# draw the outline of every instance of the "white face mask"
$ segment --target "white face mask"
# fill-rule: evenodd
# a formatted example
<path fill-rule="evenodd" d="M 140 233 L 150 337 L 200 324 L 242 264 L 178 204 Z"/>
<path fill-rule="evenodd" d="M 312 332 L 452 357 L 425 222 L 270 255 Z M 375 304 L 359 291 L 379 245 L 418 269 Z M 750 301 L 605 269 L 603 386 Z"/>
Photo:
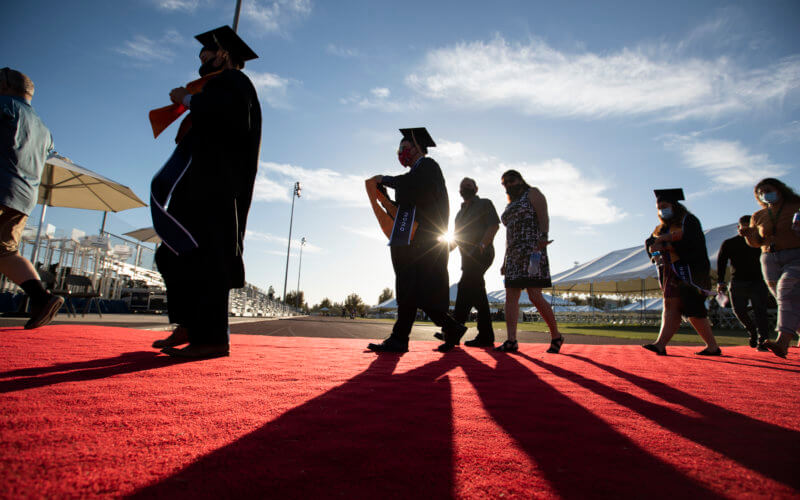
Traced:
<path fill-rule="evenodd" d="M 774 203 L 778 201 L 779 196 L 778 192 L 774 191 L 770 191 L 770 192 L 763 193 L 761 196 L 761 200 L 766 203 L 770 204 Z"/>
<path fill-rule="evenodd" d="M 673 209 L 671 208 L 666 208 L 658 210 L 659 215 L 662 219 L 666 220 L 670 219 L 673 215 Z"/>

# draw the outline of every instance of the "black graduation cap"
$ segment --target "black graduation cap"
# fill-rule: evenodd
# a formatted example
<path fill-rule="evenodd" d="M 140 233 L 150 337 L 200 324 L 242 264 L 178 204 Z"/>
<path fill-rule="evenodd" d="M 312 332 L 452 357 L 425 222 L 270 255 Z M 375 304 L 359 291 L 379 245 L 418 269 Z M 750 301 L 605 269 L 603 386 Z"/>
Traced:
<path fill-rule="evenodd" d="M 423 147 L 436 147 L 435 143 L 428 132 L 423 126 L 418 128 L 414 128 L 400 129 L 404 139 L 409 141 L 413 144 Z"/>
<path fill-rule="evenodd" d="M 258 58 L 258 56 L 229 26 L 225 25 L 210 31 L 200 34 L 195 37 L 202 45 L 204 49 L 215 51 L 221 48 L 229 52 L 235 58 L 246 61 Z"/>
<path fill-rule="evenodd" d="M 654 193 L 658 202 L 664 201 L 667 202 L 675 202 L 680 201 L 685 199 L 682 188 L 673 188 L 671 189 L 662 189 L 654 190 Z"/>

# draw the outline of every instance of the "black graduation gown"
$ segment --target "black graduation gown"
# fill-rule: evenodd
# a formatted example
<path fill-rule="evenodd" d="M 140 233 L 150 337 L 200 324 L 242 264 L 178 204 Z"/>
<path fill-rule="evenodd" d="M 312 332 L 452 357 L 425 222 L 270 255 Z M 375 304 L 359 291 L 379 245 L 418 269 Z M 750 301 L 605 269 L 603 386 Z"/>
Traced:
<path fill-rule="evenodd" d="M 403 175 L 395 177 L 396 198 L 398 203 L 415 205 L 416 209 L 415 220 L 419 224 L 414 238 L 409 246 L 391 246 L 392 261 L 396 275 L 396 291 L 398 306 L 414 306 L 430 310 L 448 311 L 449 302 L 449 280 L 447 265 L 449 252 L 446 245 L 437 239 L 447 231 L 449 212 L 449 202 L 445 182 L 439 165 L 432 159 L 425 157 L 415 169 Z"/>
<path fill-rule="evenodd" d="M 191 98 L 191 129 L 181 141 L 181 145 L 188 145 L 192 154 L 191 164 L 173 190 L 167 211 L 187 229 L 198 243 L 198 249 L 178 257 L 162 244 L 157 254 L 157 264 L 167 283 L 170 315 L 174 322 L 185 323 L 195 316 L 205 314 L 197 300 L 187 305 L 183 301 L 185 295 L 200 297 L 207 292 L 212 295 L 220 291 L 225 291 L 225 322 L 227 326 L 227 293 L 229 289 L 244 286 L 243 240 L 258 166 L 261 134 L 261 112 L 256 91 L 249 79 L 239 70 L 226 70 L 207 82 L 202 91 Z M 214 314 L 220 315 L 216 306 Z"/>

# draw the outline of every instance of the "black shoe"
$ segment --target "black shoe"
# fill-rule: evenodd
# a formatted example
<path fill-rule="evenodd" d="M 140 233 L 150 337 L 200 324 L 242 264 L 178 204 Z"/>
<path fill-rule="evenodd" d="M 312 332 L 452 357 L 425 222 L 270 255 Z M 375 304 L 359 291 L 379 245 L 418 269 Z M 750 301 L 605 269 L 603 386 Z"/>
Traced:
<path fill-rule="evenodd" d="M 384 352 L 391 353 L 403 353 L 408 352 L 408 341 L 403 342 L 390 337 L 379 344 L 371 343 L 366 348 L 372 351 L 380 353 Z"/>
<path fill-rule="evenodd" d="M 210 345 L 204 345 L 190 344 L 183 348 L 179 349 L 172 347 L 165 347 L 161 352 L 170 356 L 178 358 L 201 359 L 206 359 L 229 356 L 230 354 L 230 348 L 229 344 Z"/>
<path fill-rule="evenodd" d="M 767 341 L 766 339 L 759 342 L 757 347 L 757 351 L 762 352 L 769 352 L 769 349 L 764 345 Z"/>
<path fill-rule="evenodd" d="M 451 351 L 455 346 L 456 348 L 456 344 L 452 344 L 447 342 L 444 343 L 439 345 L 436 349 L 438 351 L 444 353 Z"/>
<path fill-rule="evenodd" d="M 152 347 L 161 349 L 169 347 L 175 347 L 189 342 L 188 329 L 180 325 L 179 324 L 167 338 L 154 341 Z"/>
<path fill-rule="evenodd" d="M 454 331 L 444 332 L 444 341 L 449 344 L 458 345 L 461 339 L 468 329 L 465 325 L 458 325 L 458 328 Z"/>
<path fill-rule="evenodd" d="M 24 327 L 26 329 L 33 329 L 44 326 L 50 323 L 57 314 L 64 302 L 64 298 L 50 294 L 50 298 L 43 304 L 37 307 L 31 307 L 31 317 Z"/>
<path fill-rule="evenodd" d="M 786 359 L 788 352 L 787 348 L 786 350 L 776 342 L 768 340 L 762 345 L 768 350 L 773 352 L 777 356 Z"/>
<path fill-rule="evenodd" d="M 666 349 L 655 344 L 649 344 L 641 346 L 644 348 L 657 354 L 657 355 L 666 356 L 667 354 Z"/>
<path fill-rule="evenodd" d="M 707 356 L 721 356 L 722 354 L 721 350 L 718 346 L 715 350 L 712 350 L 708 348 L 706 348 L 702 350 L 695 353 L 696 355 Z"/>
<path fill-rule="evenodd" d="M 562 334 L 560 337 L 556 339 L 552 339 L 549 347 L 546 352 L 549 353 L 559 353 L 560 349 L 564 342 L 564 338 Z"/>
<path fill-rule="evenodd" d="M 471 347 L 494 347 L 494 340 L 488 340 L 482 339 L 479 337 L 474 338 L 476 339 L 465 341 L 464 345 Z"/>
<path fill-rule="evenodd" d="M 444 334 L 441 332 L 437 332 L 432 335 L 435 337 L 435 338 L 441 341 L 444 341 Z"/>
<path fill-rule="evenodd" d="M 504 352 L 518 352 L 518 343 L 515 339 L 515 341 L 506 340 L 504 343 L 494 349 L 495 351 Z"/>
<path fill-rule="evenodd" d="M 759 344 L 758 340 L 756 336 L 750 336 L 749 342 L 749 346 L 752 348 L 757 348 Z"/>

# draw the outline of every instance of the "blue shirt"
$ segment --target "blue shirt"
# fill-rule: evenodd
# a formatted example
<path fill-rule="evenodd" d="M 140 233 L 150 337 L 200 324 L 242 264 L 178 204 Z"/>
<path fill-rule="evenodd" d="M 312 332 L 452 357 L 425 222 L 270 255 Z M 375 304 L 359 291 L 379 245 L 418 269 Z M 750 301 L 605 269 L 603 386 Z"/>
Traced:
<path fill-rule="evenodd" d="M 0 204 L 29 215 L 37 203 L 39 186 L 46 159 L 55 146 L 50 132 L 31 106 L 26 100 L 14 96 L 0 95 Z"/>

